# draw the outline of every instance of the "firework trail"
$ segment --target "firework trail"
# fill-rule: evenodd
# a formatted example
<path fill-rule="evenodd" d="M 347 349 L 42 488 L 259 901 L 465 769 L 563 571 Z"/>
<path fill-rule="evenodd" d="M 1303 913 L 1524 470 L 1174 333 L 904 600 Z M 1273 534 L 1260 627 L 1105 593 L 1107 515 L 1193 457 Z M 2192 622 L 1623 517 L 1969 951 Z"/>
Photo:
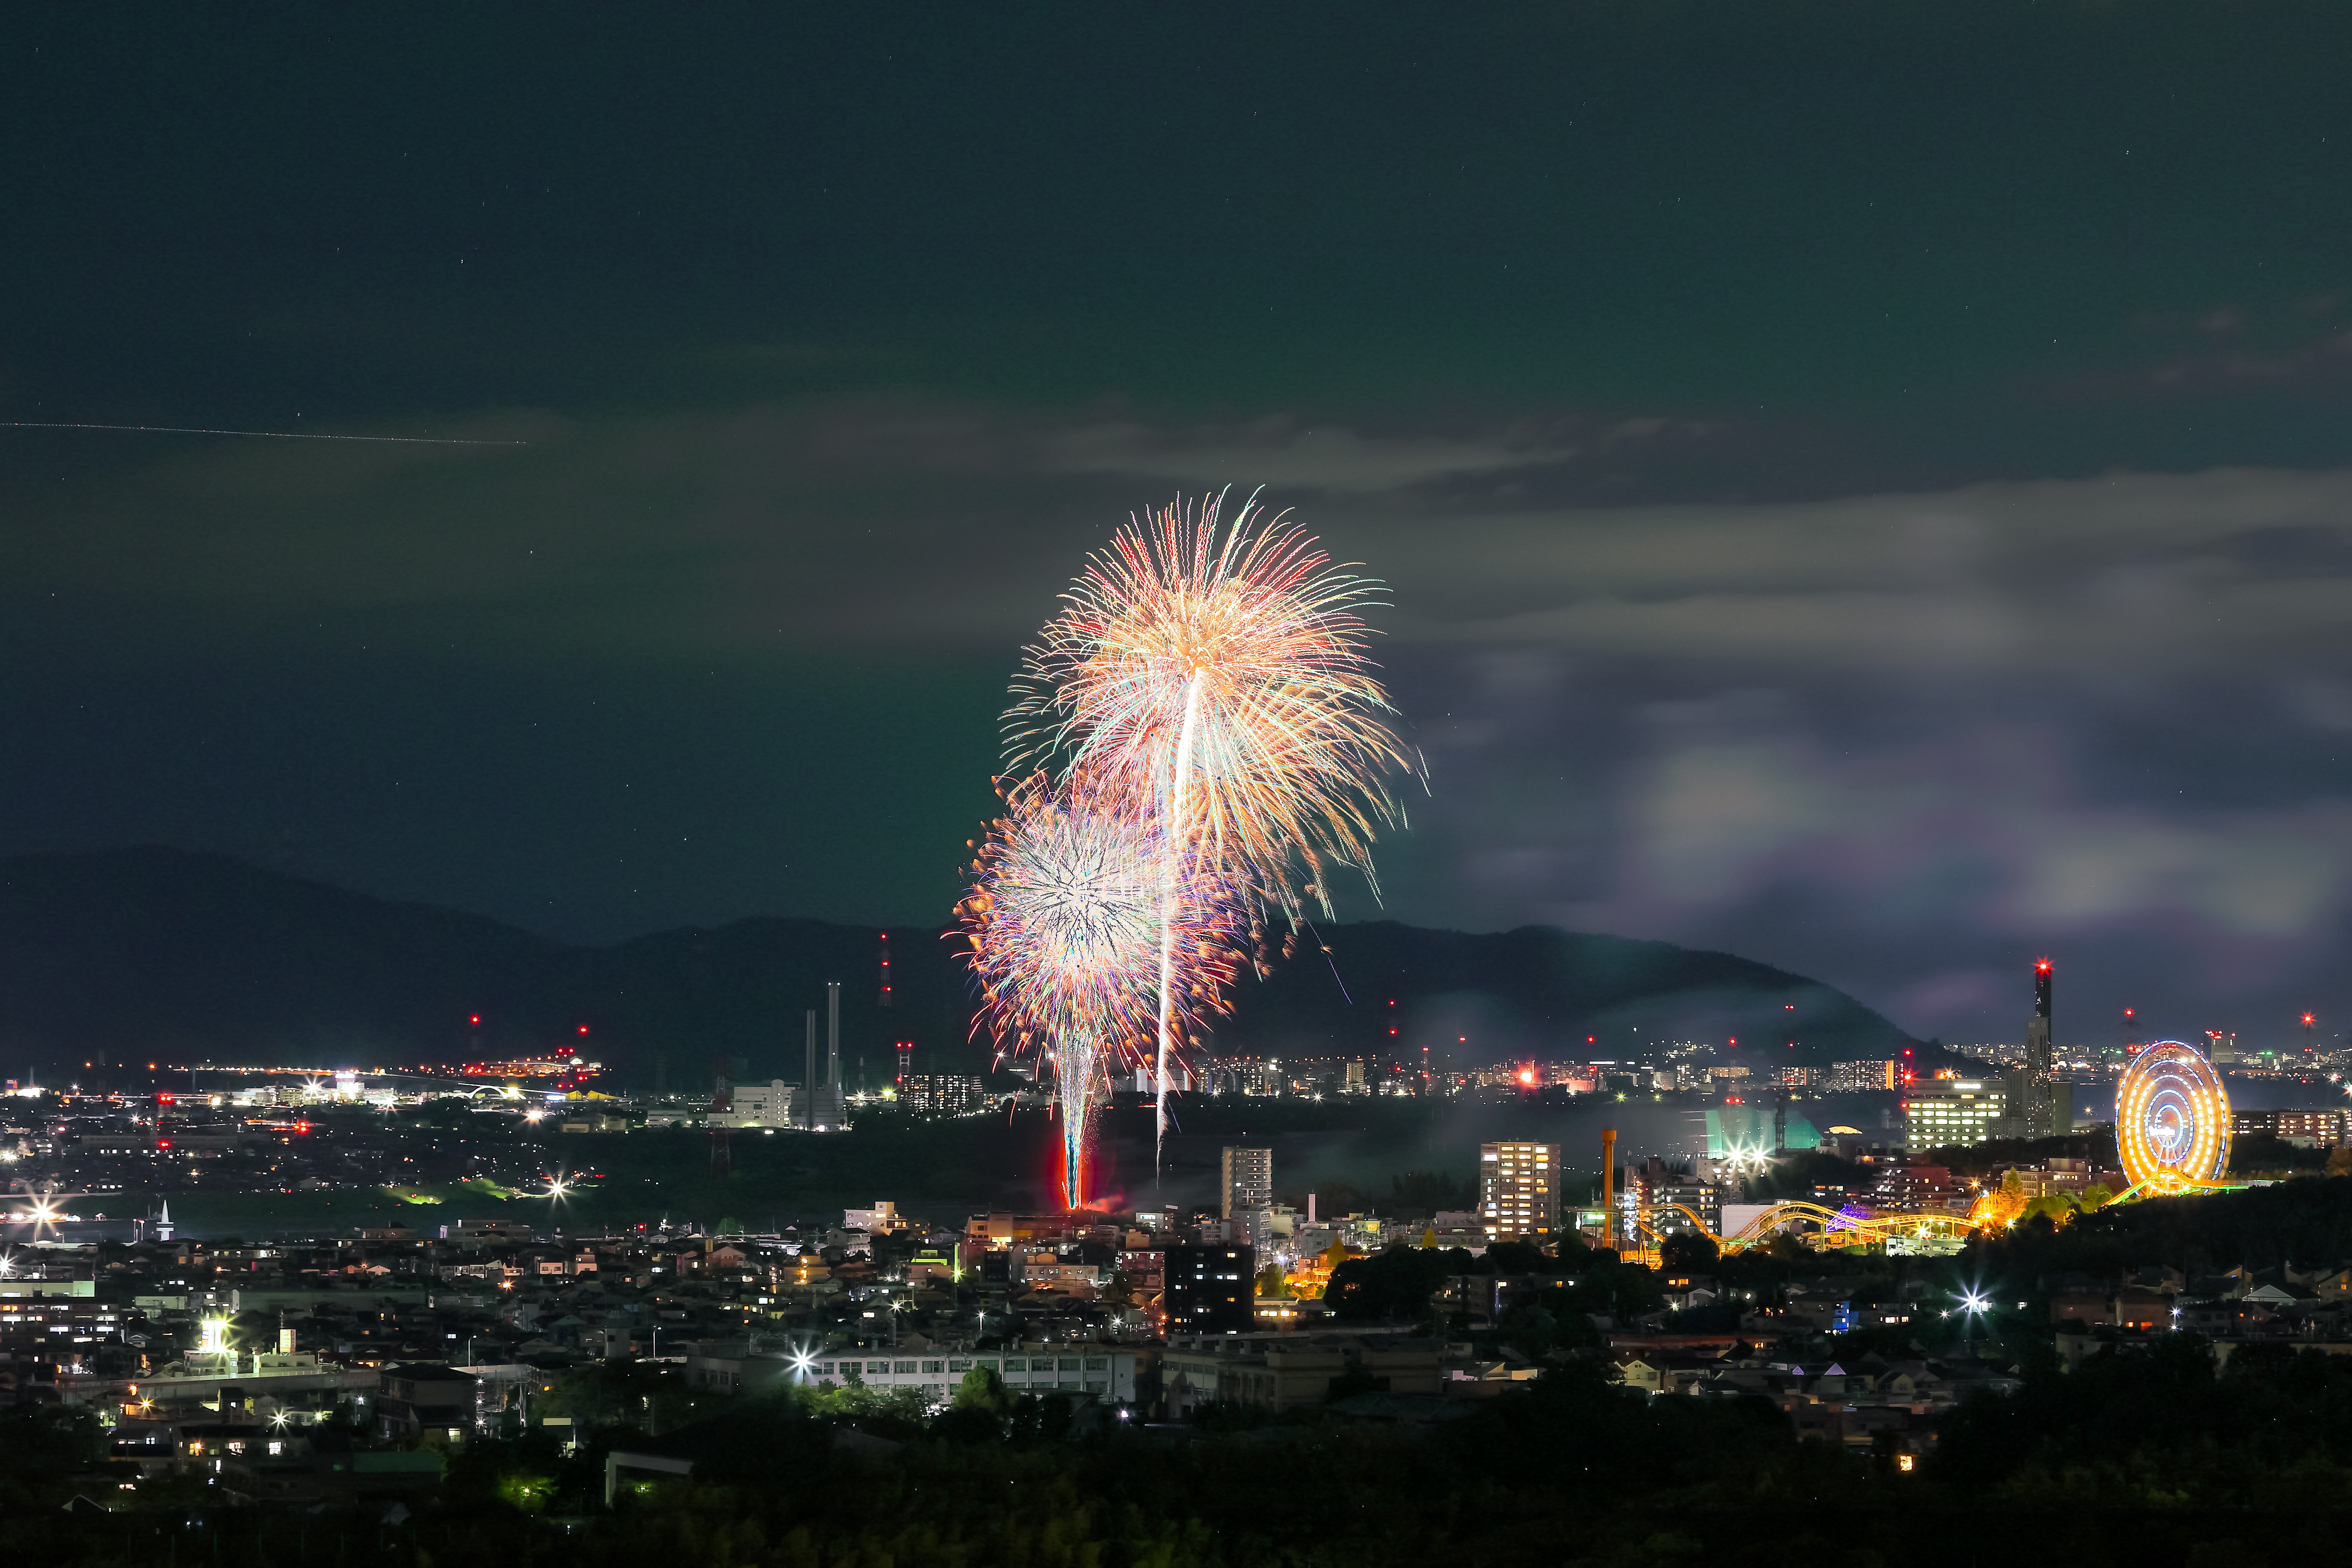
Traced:
<path fill-rule="evenodd" d="M 1378 894 L 1369 851 L 1379 828 L 1402 818 L 1384 775 L 1417 766 L 1383 716 L 1393 711 L 1363 647 L 1368 630 L 1358 612 L 1377 603 L 1378 584 L 1335 567 L 1313 539 L 1249 501 L 1227 525 L 1217 497 L 1174 503 L 1125 527 L 1064 595 L 1066 605 L 1026 654 L 1005 721 L 1010 757 L 1021 768 L 1057 760 L 1154 805 L 1168 851 L 1161 870 L 1156 1047 L 1160 1138 L 1165 1133 L 1169 1051 L 1182 998 L 1175 946 L 1187 880 L 1202 864 L 1228 868 L 1227 882 L 1295 914 L 1302 894 L 1328 910 L 1326 865 L 1353 866 Z"/>
<path fill-rule="evenodd" d="M 979 1017 L 1003 1049 L 1052 1058 L 1063 1111 L 1065 1195 L 1071 1208 L 1083 1206 L 1086 1142 L 1110 1069 L 1139 1058 L 1157 1019 L 1163 948 L 1172 954 L 1174 1012 L 1181 1026 L 1219 1007 L 1240 951 L 1239 907 L 1206 861 L 1196 860 L 1180 887 L 1181 905 L 1173 929 L 1165 925 L 1164 869 L 1171 857 L 1148 801 L 1102 786 L 1097 775 L 1081 771 L 1057 790 L 1041 775 L 1004 786 L 1005 815 L 992 825 L 958 911 L 984 1002 Z"/>

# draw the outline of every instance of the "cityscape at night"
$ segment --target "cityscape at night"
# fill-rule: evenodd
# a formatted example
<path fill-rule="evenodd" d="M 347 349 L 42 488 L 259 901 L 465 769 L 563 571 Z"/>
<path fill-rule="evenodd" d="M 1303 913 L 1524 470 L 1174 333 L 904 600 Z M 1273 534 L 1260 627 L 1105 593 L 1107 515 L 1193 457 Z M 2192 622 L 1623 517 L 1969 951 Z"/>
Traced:
<path fill-rule="evenodd" d="M 0 1553 L 64 1568 L 508 1568 L 541 1563 L 1276 1568 L 1473 1565 L 1984 1568 L 2028 1551 L 2093 1567 L 2264 1568 L 2336 1549 L 2352 1480 L 2352 12 L 2015 2 L 1960 6 L 1514 5 L 1382 11 L 678 9 L 26 13 L 0 57 L 12 212 L 0 355 Z"/>

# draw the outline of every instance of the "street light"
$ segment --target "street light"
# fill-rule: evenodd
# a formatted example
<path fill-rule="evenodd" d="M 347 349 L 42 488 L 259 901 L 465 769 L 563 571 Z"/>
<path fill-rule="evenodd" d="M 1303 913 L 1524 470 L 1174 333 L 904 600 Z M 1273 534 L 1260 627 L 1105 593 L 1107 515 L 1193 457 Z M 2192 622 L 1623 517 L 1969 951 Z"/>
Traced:
<path fill-rule="evenodd" d="M 1961 1292 L 1961 1309 L 1963 1315 L 1963 1338 L 1964 1354 L 1972 1353 L 1971 1331 L 1975 1320 L 1990 1310 L 1990 1299 L 1978 1289 L 1970 1289 Z"/>

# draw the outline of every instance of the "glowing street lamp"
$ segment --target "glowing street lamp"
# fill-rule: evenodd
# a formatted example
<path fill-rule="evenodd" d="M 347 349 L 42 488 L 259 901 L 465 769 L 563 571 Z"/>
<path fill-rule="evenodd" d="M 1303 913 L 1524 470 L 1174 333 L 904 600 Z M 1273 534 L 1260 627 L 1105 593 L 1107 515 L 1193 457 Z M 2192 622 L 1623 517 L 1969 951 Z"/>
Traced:
<path fill-rule="evenodd" d="M 1963 1320 L 1963 1336 L 1964 1354 L 1968 1353 L 1972 1342 L 1972 1330 L 1976 1321 L 1990 1310 L 1990 1298 L 1977 1287 L 1961 1291 L 1960 1309 Z"/>

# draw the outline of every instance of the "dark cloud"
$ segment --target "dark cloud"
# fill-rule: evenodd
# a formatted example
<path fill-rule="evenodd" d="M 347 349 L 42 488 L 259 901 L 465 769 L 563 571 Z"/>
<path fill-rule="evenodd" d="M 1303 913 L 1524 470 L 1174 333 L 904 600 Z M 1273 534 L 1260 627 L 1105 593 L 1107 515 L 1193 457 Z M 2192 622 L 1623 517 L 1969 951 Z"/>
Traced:
<path fill-rule="evenodd" d="M 1996 977 L 2029 950 L 2113 951 L 2111 984 L 2127 988 L 2133 955 L 2164 954 L 2162 993 L 2235 1006 L 2315 984 L 2352 910 L 2352 807 L 2337 764 L 2352 706 L 2352 472 L 2225 471 L 2007 483 L 1804 501 L 1509 507 L 1432 482 L 1607 460 L 1612 447 L 1666 438 L 1670 426 L 1625 418 L 1579 442 L 1511 427 L 1368 430 L 1294 417 L 1229 428 L 935 404 L 856 402 L 625 420 L 488 415 L 456 427 L 525 433 L 520 451 L 208 447 L 62 489 L 13 540 L 12 573 L 141 637 L 226 622 L 259 637 L 380 646 L 379 658 L 489 662 L 545 692 L 611 683 L 618 731 L 657 734 L 647 683 L 838 684 L 862 660 L 897 672 L 867 685 L 876 747 L 846 744 L 844 702 L 805 732 L 809 761 L 842 780 L 795 805 L 823 821 L 873 771 L 939 753 L 909 737 L 943 721 L 922 670 L 961 668 L 958 801 L 978 798 L 995 684 L 1068 574 L 1126 510 L 1179 490 L 1254 483 L 1393 586 L 1381 641 L 1433 778 L 1390 877 L 1390 909 L 1406 918 L 1491 930 L 1528 920 L 1725 945 L 1852 985 L 1923 1032 L 1998 1030 Z M 854 907 L 913 919 L 944 903 L 958 847 L 953 818 L 930 809 L 929 871 Z M 678 915 L 761 907 L 752 883 L 698 908 L 691 834 L 643 847 Z M 2194 752 L 2231 726 L 2198 710 L 2259 705 L 2260 781 Z M 758 832 L 784 906 L 820 913 L 843 894 L 792 873 L 791 833 Z M 673 808 L 708 825 L 690 779 L 671 779 Z M 756 731 L 756 700 L 741 691 L 726 704 Z"/>

